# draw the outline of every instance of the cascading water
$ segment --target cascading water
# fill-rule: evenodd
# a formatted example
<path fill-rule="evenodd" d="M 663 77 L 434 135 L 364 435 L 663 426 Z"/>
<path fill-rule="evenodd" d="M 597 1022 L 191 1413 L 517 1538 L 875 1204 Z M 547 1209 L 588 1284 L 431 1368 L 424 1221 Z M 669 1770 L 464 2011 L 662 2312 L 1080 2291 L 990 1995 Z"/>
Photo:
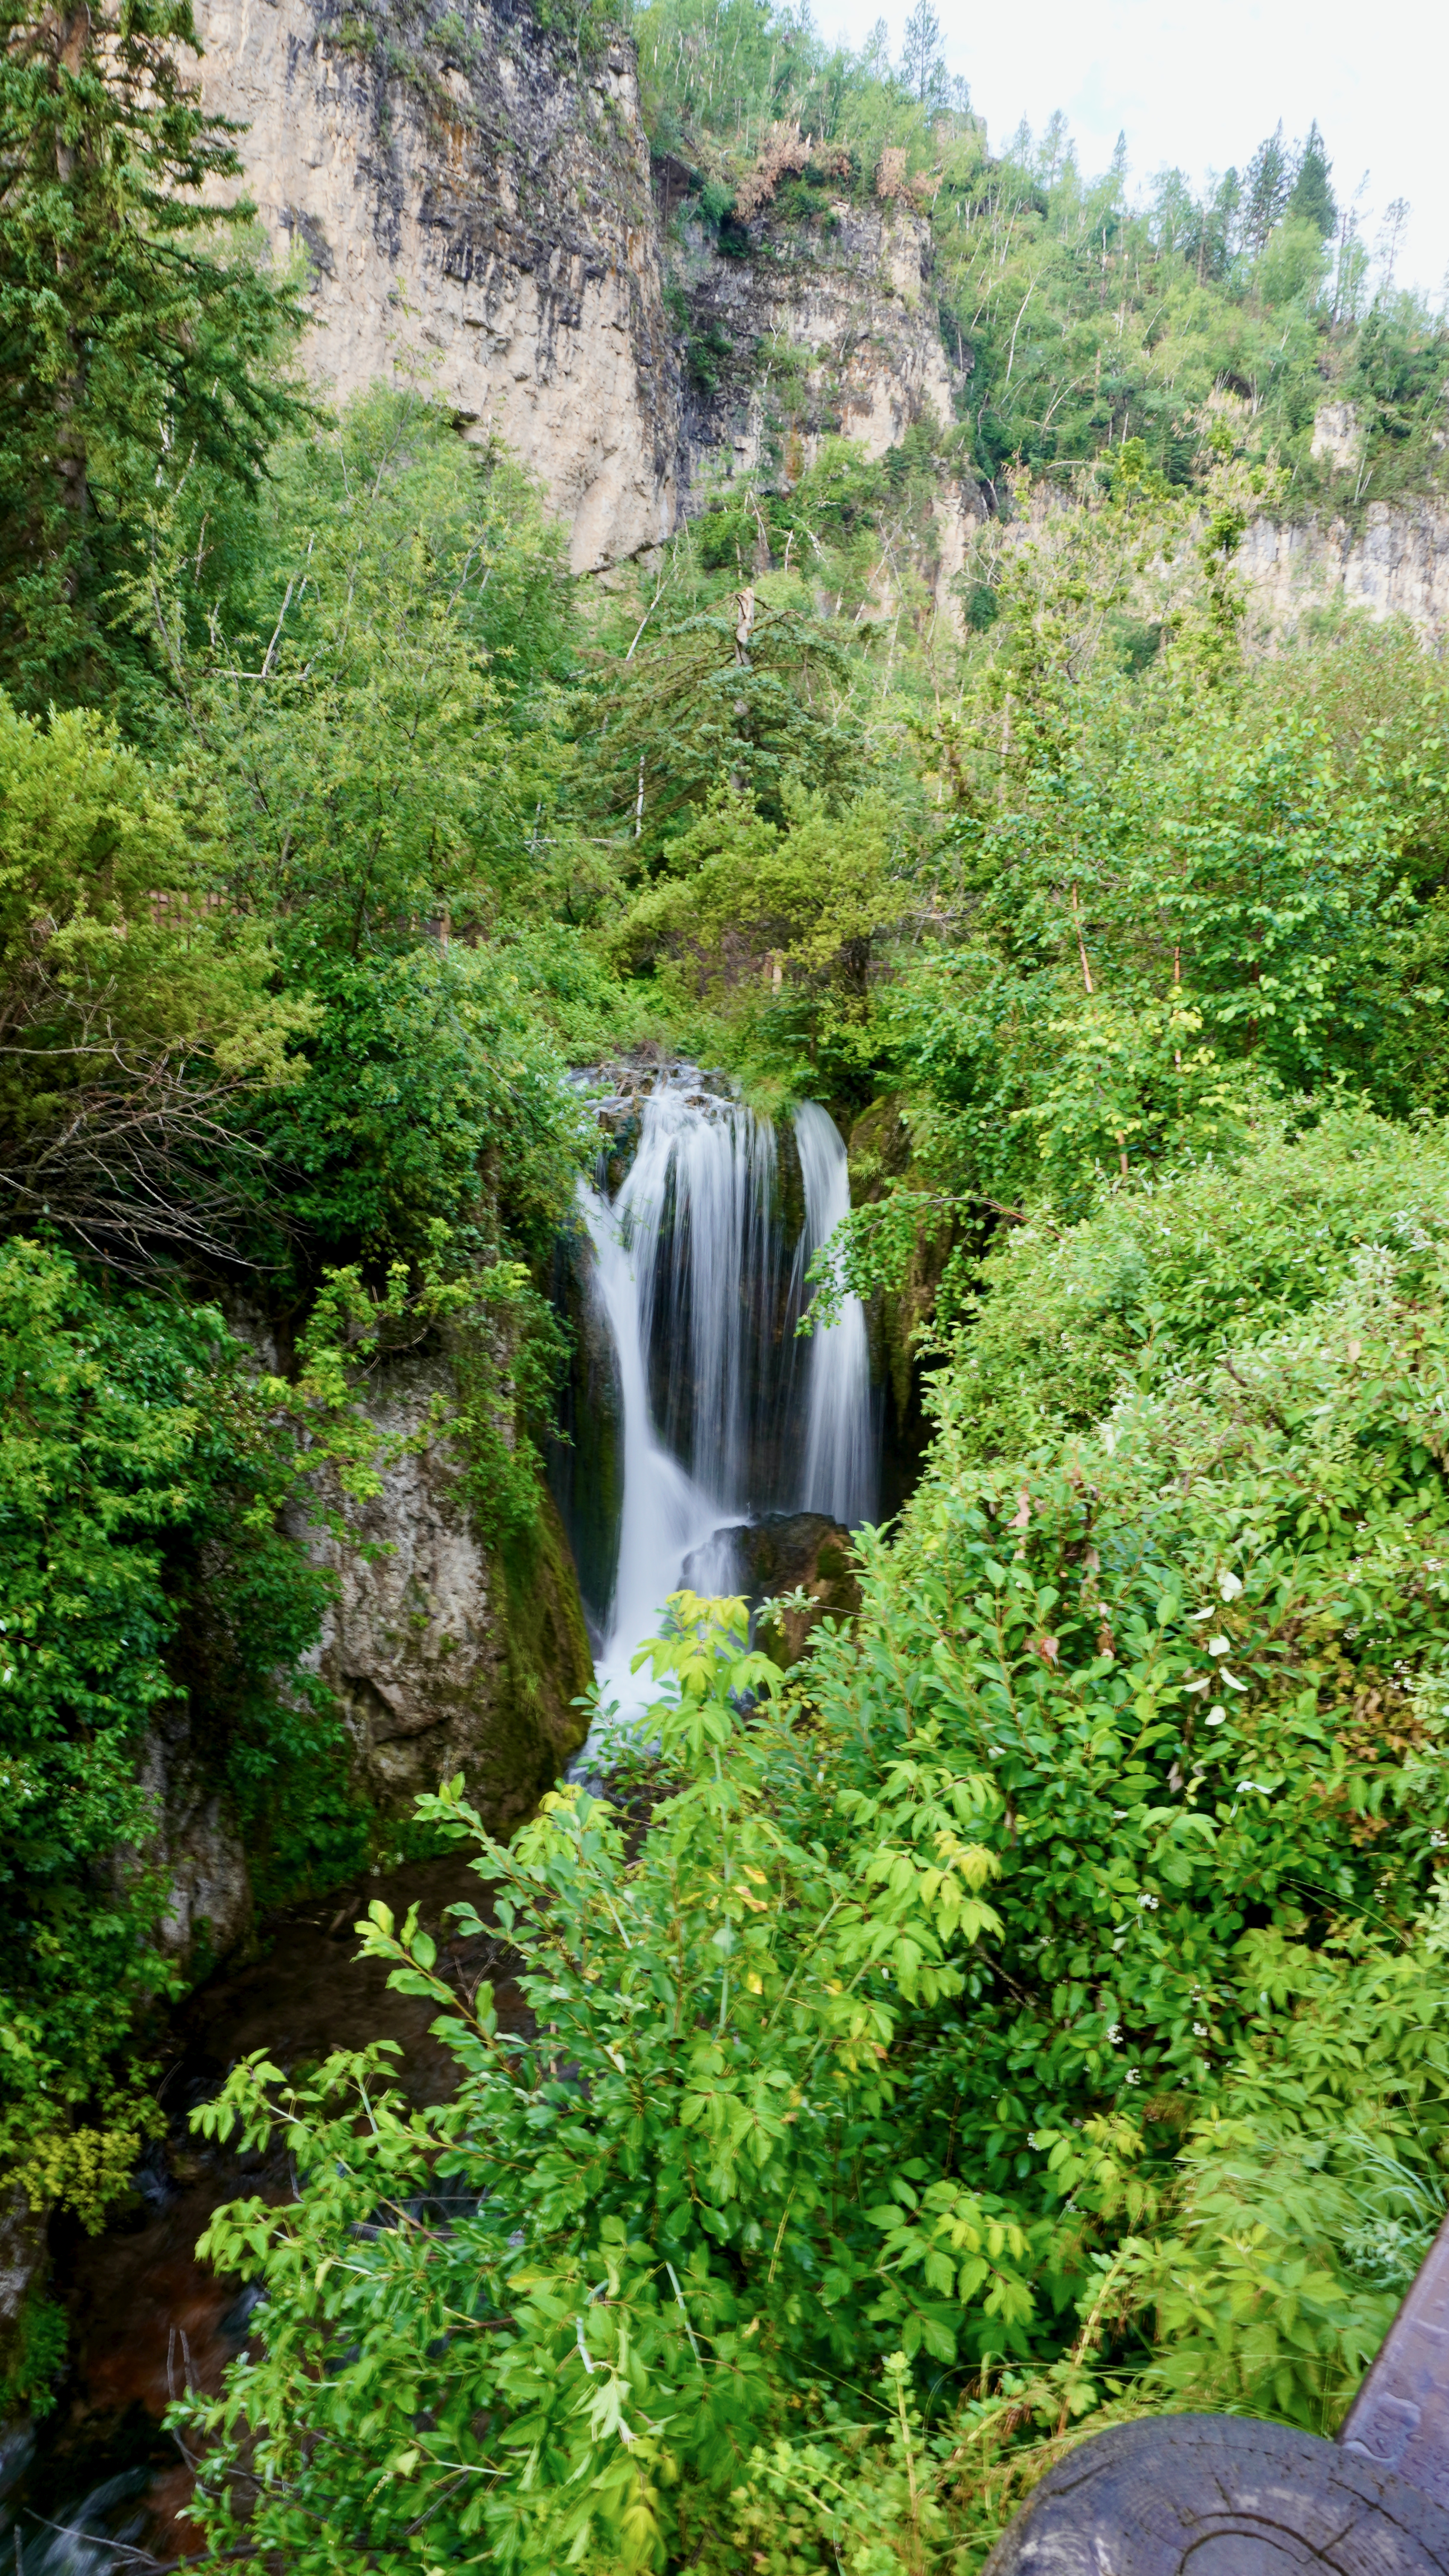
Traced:
<path fill-rule="evenodd" d="M 612 1600 L 596 1606 L 605 1638 L 596 1664 L 605 1704 L 637 1709 L 644 1694 L 628 1667 L 637 1644 L 656 1630 L 663 1601 L 686 1580 L 700 1590 L 733 1590 L 738 1578 L 729 1529 L 771 1511 L 817 1511 L 854 1526 L 876 1507 L 876 1443 L 865 1319 L 858 1299 L 847 1298 L 837 1323 L 805 1342 L 796 1340 L 808 1262 L 849 1206 L 846 1148 L 824 1108 L 805 1103 L 794 1119 L 805 1215 L 789 1243 L 775 1130 L 741 1104 L 705 1091 L 699 1074 L 685 1067 L 659 1079 L 643 1106 L 637 1153 L 612 1202 L 602 1187 L 580 1189 L 581 1214 L 594 1250 L 593 1294 L 614 1347 L 622 1454 L 622 1503 Z"/>
<path fill-rule="evenodd" d="M 871 1396 L 867 1325 L 862 1301 L 853 1294 L 843 1298 L 837 1320 L 811 1335 L 808 1420 L 804 1478 L 805 1508 L 826 1512 L 847 1526 L 857 1526 L 877 1508 L 877 1440 Z M 818 1103 L 806 1102 L 795 1113 L 795 1136 L 801 1166 L 806 1213 L 802 1251 L 804 1268 L 850 1210 L 848 1160 L 844 1143 L 828 1113 Z"/>

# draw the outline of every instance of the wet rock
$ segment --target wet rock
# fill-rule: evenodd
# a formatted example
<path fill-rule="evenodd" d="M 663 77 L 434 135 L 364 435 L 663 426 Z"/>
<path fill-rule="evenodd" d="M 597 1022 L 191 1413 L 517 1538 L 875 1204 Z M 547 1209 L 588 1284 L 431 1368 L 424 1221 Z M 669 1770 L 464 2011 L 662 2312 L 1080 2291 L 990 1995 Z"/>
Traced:
<path fill-rule="evenodd" d="M 749 1604 L 754 1642 L 785 1669 L 799 1661 L 820 1618 L 850 1619 L 860 1610 L 860 1595 L 850 1531 L 826 1515 L 804 1512 L 767 1514 L 755 1522 L 724 1527 L 684 1562 L 683 1579 L 687 1587 L 703 1593 L 742 1592 Z M 763 1620 L 757 1616 L 762 1602 L 797 1591 L 808 1596 L 808 1603 Z"/>
<path fill-rule="evenodd" d="M 247 1850 L 230 1800 L 195 1732 L 189 1702 L 179 1699 L 153 1711 L 142 1746 L 138 1774 L 154 1802 L 158 1825 L 148 1858 L 168 1872 L 170 1891 L 157 1936 L 163 1951 L 197 1974 L 238 1945 L 251 1925 L 253 1901 Z"/>
<path fill-rule="evenodd" d="M 48 2263 L 46 2212 L 35 2208 L 23 2192 L 14 2189 L 0 2196 L 0 2387 L 14 2384 L 13 2375 L 25 2356 L 27 2303 L 44 2288 Z M 30 2415 L 19 2411 L 7 2420 L 0 2419 L 0 2540 L 10 2528 L 12 2517 L 9 2498 L 28 2470 L 35 2451 L 35 2434 Z"/>
<path fill-rule="evenodd" d="M 571 1546 L 586 1616 L 596 1646 L 602 1642 L 617 1575 L 623 1495 L 623 1401 L 618 1353 L 598 1291 L 594 1248 L 582 1225 L 575 1225 L 560 1238 L 555 1269 L 555 1303 L 570 1331 L 570 1360 L 560 1405 L 559 1434 L 549 1453 L 550 1484 Z"/>

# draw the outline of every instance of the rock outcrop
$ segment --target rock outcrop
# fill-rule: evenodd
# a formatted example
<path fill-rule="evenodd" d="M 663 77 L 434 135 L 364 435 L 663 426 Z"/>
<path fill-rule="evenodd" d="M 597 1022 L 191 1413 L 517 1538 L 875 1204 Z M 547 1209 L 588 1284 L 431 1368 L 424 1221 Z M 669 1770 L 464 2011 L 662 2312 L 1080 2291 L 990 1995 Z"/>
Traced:
<path fill-rule="evenodd" d="M 955 376 L 943 351 L 931 278 L 931 234 L 925 217 L 899 204 L 854 205 L 842 200 L 824 217 L 780 224 L 766 211 L 742 235 L 749 251 L 733 252 L 697 221 L 682 226 L 673 278 L 688 318 L 681 436 L 689 507 L 698 508 L 725 482 L 777 462 L 797 473 L 824 433 L 848 434 L 878 459 L 927 413 L 944 427 L 954 418 Z M 772 433 L 781 446 L 778 461 L 769 454 Z"/>
<path fill-rule="evenodd" d="M 1369 505 L 1361 523 L 1313 518 L 1295 523 L 1260 517 L 1245 532 L 1239 558 L 1248 588 L 1253 624 L 1269 640 L 1290 632 L 1309 614 L 1356 612 L 1376 622 L 1392 617 L 1404 618 L 1425 641 L 1441 649 L 1449 635 L 1449 501 L 1427 497 Z"/>
<path fill-rule="evenodd" d="M 404 361 L 420 369 L 474 437 L 498 434 L 543 483 L 554 511 L 570 526 L 572 568 L 590 572 L 663 539 L 675 524 L 678 394 L 632 47 L 621 40 L 587 55 L 505 0 L 339 5 L 339 0 L 197 0 L 206 103 L 247 129 L 240 143 L 249 188 L 273 244 L 305 258 L 314 322 L 304 354 L 310 370 L 342 399 Z"/>
<path fill-rule="evenodd" d="M 926 416 L 950 426 L 972 364 L 969 348 L 944 349 L 931 274 L 931 224 L 906 200 L 836 201 L 807 214 L 764 206 L 717 231 L 693 213 L 692 174 L 666 160 L 651 172 L 632 42 L 620 32 L 586 46 L 509 0 L 196 0 L 207 102 L 239 125 L 247 182 L 273 244 L 304 261 L 314 321 L 303 355 L 313 374 L 341 399 L 402 364 L 435 387 L 473 438 L 496 432 L 536 476 L 569 532 L 572 569 L 596 573 L 656 545 L 735 482 L 762 473 L 792 478 L 831 430 L 849 435 L 877 458 Z M 1400 614 L 1436 644 L 1449 632 L 1449 506 L 1424 500 L 1370 505 L 1364 519 L 1255 522 L 1241 550 L 1257 626 L 1269 644 L 1311 612 L 1348 606 L 1376 618 Z M 989 497 L 942 466 L 921 565 L 938 609 L 962 624 L 956 587 Z M 1363 439 L 1353 406 L 1330 403 L 1319 414 L 1313 454 L 1350 473 Z"/>
<path fill-rule="evenodd" d="M 188 1702 L 181 1697 L 152 1711 L 142 1749 L 139 1778 L 154 1802 L 158 1830 L 147 1858 L 164 1870 L 170 1888 L 159 1930 L 161 1949 L 198 1975 L 238 1946 L 250 1928 L 253 1911 L 252 1880 L 245 1841 L 230 1799 L 196 1735 Z"/>
<path fill-rule="evenodd" d="M 530 1813 L 582 1741 L 586 1725 L 573 1703 L 593 1680 L 590 1649 L 574 1566 L 554 1502 L 541 1494 L 536 1527 L 503 1545 L 484 1544 L 461 1443 L 447 1428 L 461 1410 L 453 1360 L 446 1354 L 394 1359 L 380 1369 L 363 1406 L 380 1445 L 381 1490 L 371 1501 L 349 1505 L 345 1540 L 297 1503 L 289 1535 L 334 1576 L 334 1596 L 309 1662 L 333 1695 L 347 1735 L 347 1755 L 336 1789 L 383 1822 L 410 1817 L 414 1798 L 458 1774 L 491 1828 L 504 1834 Z M 155 1833 L 143 1857 L 169 1880 L 159 1943 L 194 1979 L 243 1945 L 253 1924 L 256 1859 L 238 1818 L 216 1744 L 186 1695 L 154 1709 L 141 1748 L 139 1774 L 154 1803 Z M 266 1344 L 255 1318 L 232 1318 L 249 1339 Z M 339 1500 L 334 1490 L 318 1498 L 330 1510 Z"/>
<path fill-rule="evenodd" d="M 369 1418 L 392 1454 L 376 1499 L 352 1508 L 356 1545 L 313 1532 L 312 1549 L 336 1574 L 337 1592 L 317 1652 L 317 1668 L 336 1693 L 353 1743 L 356 1784 L 380 1812 L 406 1816 L 414 1797 L 460 1772 L 493 1829 L 503 1833 L 527 1815 L 583 1740 L 585 1725 L 572 1703 L 592 1681 L 590 1653 L 572 1562 L 552 1500 L 542 1497 L 537 1528 L 505 1550 L 484 1547 L 470 1506 L 464 1462 L 453 1439 L 424 1431 L 437 1396 L 447 1412 L 456 1400 L 451 1362 L 442 1357 L 393 1361 L 368 1404 Z"/>
<path fill-rule="evenodd" d="M 684 1562 L 684 1584 L 712 1594 L 731 1581 L 748 1602 L 755 1643 L 786 1670 L 800 1660 L 818 1623 L 827 1616 L 841 1623 L 855 1616 L 861 1605 L 851 1533 L 825 1514 L 802 1512 L 765 1514 L 757 1521 L 718 1530 L 705 1548 Z M 767 1618 L 759 1616 L 763 1603 L 793 1596 L 793 1603 Z"/>
<path fill-rule="evenodd" d="M 668 190 L 653 192 L 632 45 L 622 36 L 587 52 L 507 0 L 361 0 L 197 0 L 206 102 L 239 125 L 248 188 L 275 249 L 305 262 L 313 322 L 302 354 L 312 374 L 340 400 L 402 365 L 435 386 L 473 438 L 497 433 L 537 477 L 569 530 L 572 569 L 595 572 L 659 543 L 733 478 L 808 461 L 822 432 L 845 432 L 878 457 L 925 413 L 948 425 L 955 381 L 941 342 L 930 278 L 930 223 L 905 203 L 839 204 L 807 221 L 776 222 L 770 208 L 725 241 L 699 221 L 670 225 Z M 952 489 L 942 498 L 938 574 L 943 593 L 962 558 L 964 524 L 980 504 Z"/>

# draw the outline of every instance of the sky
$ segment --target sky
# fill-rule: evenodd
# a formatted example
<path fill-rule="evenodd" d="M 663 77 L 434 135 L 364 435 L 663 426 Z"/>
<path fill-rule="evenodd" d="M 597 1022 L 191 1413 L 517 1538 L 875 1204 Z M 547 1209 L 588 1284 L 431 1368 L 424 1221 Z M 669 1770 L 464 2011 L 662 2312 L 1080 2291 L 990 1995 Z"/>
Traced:
<path fill-rule="evenodd" d="M 1162 0 L 1037 0 L 1014 9 L 962 7 L 962 0 L 936 0 L 950 70 L 965 75 L 994 149 L 1006 143 L 1024 115 L 1037 134 L 1057 107 L 1066 113 L 1085 173 L 1103 169 L 1124 129 L 1134 193 L 1161 167 L 1177 163 L 1196 182 L 1209 170 L 1242 165 L 1282 117 L 1286 139 L 1303 136 L 1315 116 L 1327 142 L 1336 196 L 1351 200 L 1368 174 L 1359 204 L 1362 233 L 1372 250 L 1389 202 L 1404 197 L 1411 209 L 1393 282 L 1416 287 L 1440 305 L 1449 264 L 1449 8 L 1444 0 L 1388 0 L 1381 13 L 1341 0 L 1214 0 L 1211 7 L 1162 6 Z M 815 17 L 823 32 L 861 43 L 882 11 L 882 0 L 817 0 Z M 897 52 L 909 0 L 888 0 L 884 10 Z"/>

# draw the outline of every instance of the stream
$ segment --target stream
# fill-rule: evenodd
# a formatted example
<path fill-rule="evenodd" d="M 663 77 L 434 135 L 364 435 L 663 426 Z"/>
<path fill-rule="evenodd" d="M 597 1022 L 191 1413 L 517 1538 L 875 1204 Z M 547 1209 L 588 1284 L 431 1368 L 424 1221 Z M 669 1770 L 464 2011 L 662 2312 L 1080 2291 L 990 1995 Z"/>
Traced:
<path fill-rule="evenodd" d="M 880 1433 L 863 1308 L 850 1297 L 830 1330 L 798 1339 L 809 1261 L 850 1205 L 845 1145 L 826 1110 L 809 1102 L 779 1131 L 694 1067 L 647 1069 L 598 1105 L 606 1141 L 592 1182 L 580 1185 L 574 1257 L 580 1298 L 595 1337 L 613 1448 L 613 1514 L 603 1534 L 583 1528 L 595 1498 L 575 1484 L 566 1494 L 604 1703 L 627 1725 L 646 1705 L 628 1661 L 673 1589 L 748 1590 L 751 1564 L 788 1560 L 791 1544 L 858 1525 L 878 1508 Z M 526 2009 L 493 1937 L 455 1938 L 444 1909 L 481 1892 L 463 1854 L 370 1875 L 270 1919 L 257 1956 L 213 1975 L 175 2012 L 164 2040 L 159 2095 L 168 2126 L 138 2167 L 132 2199 L 95 2239 L 70 2222 L 53 2223 L 51 2291 L 71 2320 L 67 2372 L 54 2412 L 0 2445 L 0 2551 L 21 2576 L 107 2576 L 172 2567 L 197 2547 L 185 2515 L 192 2473 L 163 2415 L 185 2387 L 217 2393 L 227 2364 L 244 2349 L 255 2300 L 243 2282 L 198 2264 L 193 2248 L 217 2206 L 244 2193 L 284 2198 L 292 2187 L 285 2156 L 235 2155 L 191 2136 L 188 2113 L 215 2093 L 238 2057 L 261 2047 L 288 2073 L 374 2038 L 399 2044 L 397 2087 L 420 2105 L 445 2097 L 454 2063 L 431 2036 L 432 2005 L 388 1990 L 384 1966 L 357 1958 L 353 1925 L 379 1896 L 400 1916 L 413 1903 L 439 1943 L 439 1968 L 461 1991 L 493 1976 L 501 2019 L 521 2023 Z M 580 1766 L 592 1769 L 604 1749 L 592 1738 Z"/>

